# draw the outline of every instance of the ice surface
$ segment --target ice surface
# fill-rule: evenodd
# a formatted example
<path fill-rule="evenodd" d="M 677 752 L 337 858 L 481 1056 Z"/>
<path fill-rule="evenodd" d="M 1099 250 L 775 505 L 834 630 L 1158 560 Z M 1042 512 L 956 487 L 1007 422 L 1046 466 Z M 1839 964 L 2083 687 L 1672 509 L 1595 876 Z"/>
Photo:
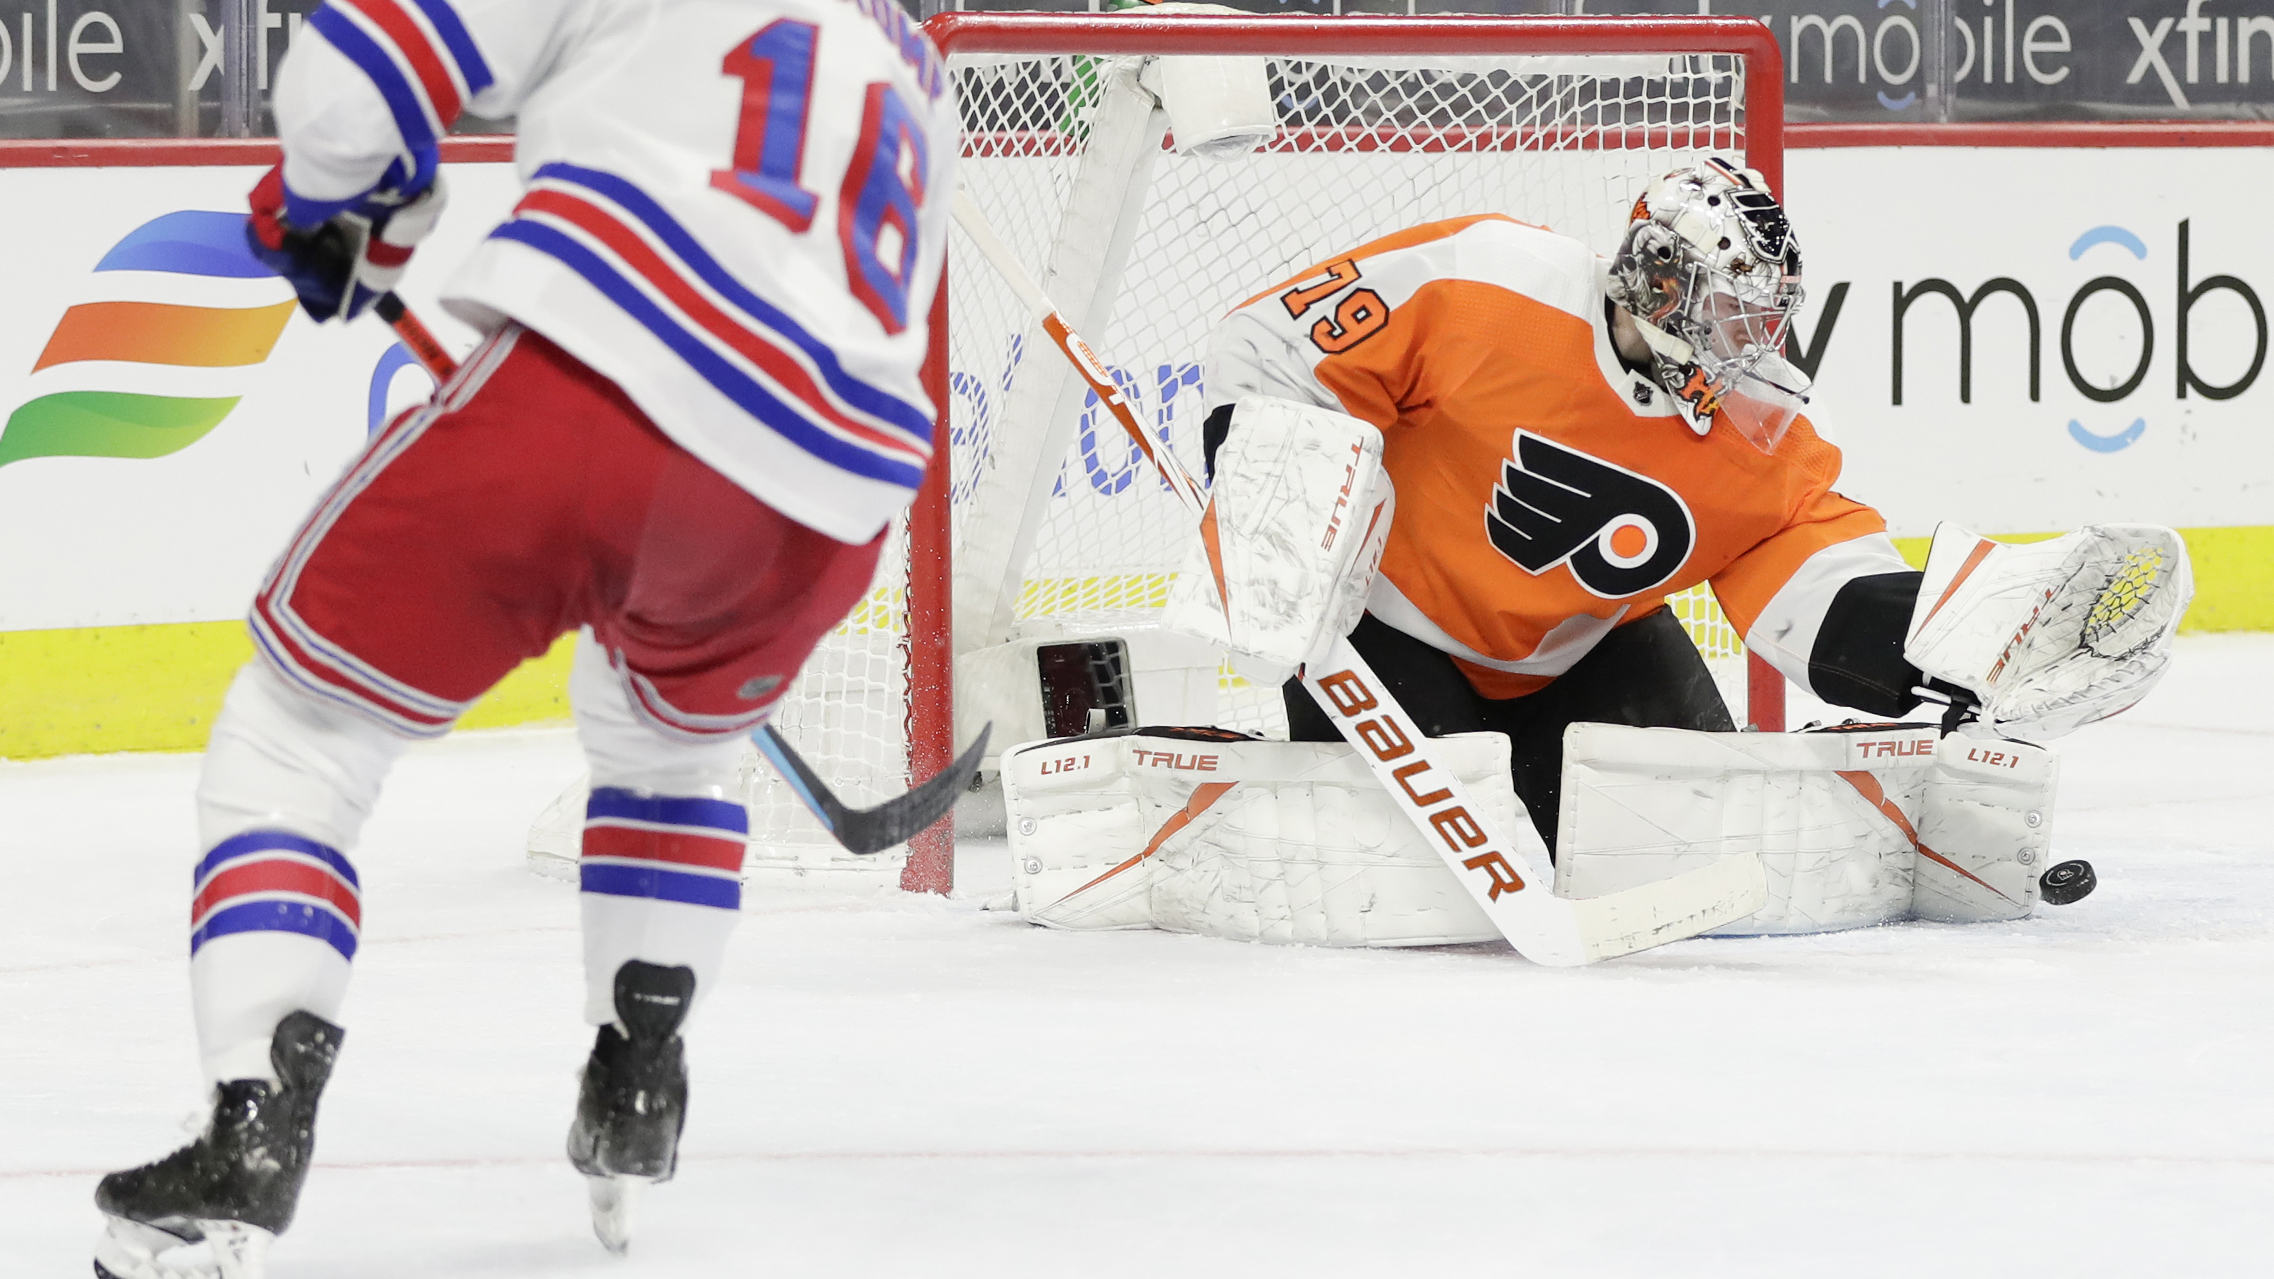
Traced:
<path fill-rule="evenodd" d="M 678 1181 L 653 1191 L 630 1259 L 608 1258 L 588 1233 L 582 1183 L 560 1154 L 582 1052 L 573 891 L 522 869 L 526 824 L 578 769 L 570 738 L 552 731 L 469 734 L 416 750 L 402 765 L 361 850 L 368 929 L 300 1223 L 272 1254 L 274 1277 L 623 1276 L 2234 1275 L 2274 1273 L 2274 834 L 2274 636 L 2184 639 L 2175 673 L 2141 709 L 2068 740 L 2055 849 L 2097 864 L 2097 895 L 2014 926 L 1897 926 L 1828 937 L 1697 941 L 1583 970 L 1544 971 L 1498 945 L 1380 954 L 1253 946 L 1155 933 L 1051 934 L 977 907 L 1005 878 L 1001 845 L 966 844 L 958 898 L 755 889 L 726 980 L 693 1026 L 691 1123 Z M 0 1275 L 85 1275 L 95 1175 L 168 1150 L 199 1099 L 183 964 L 195 757 L 73 759 L 0 767 Z"/>

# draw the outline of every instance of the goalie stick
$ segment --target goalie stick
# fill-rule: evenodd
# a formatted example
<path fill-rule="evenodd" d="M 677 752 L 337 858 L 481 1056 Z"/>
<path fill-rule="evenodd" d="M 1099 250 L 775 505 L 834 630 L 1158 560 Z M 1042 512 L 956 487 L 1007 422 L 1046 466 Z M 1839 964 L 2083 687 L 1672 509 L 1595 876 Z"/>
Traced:
<path fill-rule="evenodd" d="M 751 734 L 752 740 L 822 826 L 847 851 L 862 855 L 874 854 L 908 841 L 944 816 L 978 773 L 992 725 L 983 726 L 976 740 L 950 766 L 910 791 L 867 809 L 844 805 L 772 724 L 765 724 Z M 437 383 L 445 383 L 457 372 L 457 362 L 395 293 L 389 290 L 371 305 Z"/>
<path fill-rule="evenodd" d="M 1596 898 L 1568 899 L 1552 896 L 1551 880 L 1490 826 L 1458 778 L 1345 636 L 1338 637 L 1321 669 L 1303 669 L 1303 684 L 1383 787 L 1500 931 L 1525 958 L 1550 967 L 1586 964 L 1685 938 L 1754 913 L 1767 901 L 1766 874 L 1757 855 L 1747 852 L 1672 878 Z M 1198 526 L 1212 516 L 1208 496 L 1172 452 L 1148 438 L 1101 362 L 993 231 L 967 193 L 959 189 L 953 202 L 956 221 L 1032 312 L 1063 354 L 1184 503 Z"/>

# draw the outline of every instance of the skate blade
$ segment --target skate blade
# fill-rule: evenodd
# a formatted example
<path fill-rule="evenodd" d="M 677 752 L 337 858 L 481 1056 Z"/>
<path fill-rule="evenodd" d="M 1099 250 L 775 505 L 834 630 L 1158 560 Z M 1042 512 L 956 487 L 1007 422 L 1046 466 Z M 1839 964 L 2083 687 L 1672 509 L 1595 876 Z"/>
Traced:
<path fill-rule="evenodd" d="M 594 1232 L 607 1251 L 620 1255 L 628 1252 L 640 1202 L 646 1187 L 654 1182 L 653 1178 L 632 1176 L 587 1175 L 588 1192 Z"/>
<path fill-rule="evenodd" d="M 266 1251 L 275 1238 L 271 1232 L 236 1221 L 218 1220 L 194 1222 L 204 1235 L 203 1240 L 191 1241 L 164 1230 L 122 1218 L 111 1217 L 94 1251 L 94 1272 L 99 1279 L 264 1279 Z"/>

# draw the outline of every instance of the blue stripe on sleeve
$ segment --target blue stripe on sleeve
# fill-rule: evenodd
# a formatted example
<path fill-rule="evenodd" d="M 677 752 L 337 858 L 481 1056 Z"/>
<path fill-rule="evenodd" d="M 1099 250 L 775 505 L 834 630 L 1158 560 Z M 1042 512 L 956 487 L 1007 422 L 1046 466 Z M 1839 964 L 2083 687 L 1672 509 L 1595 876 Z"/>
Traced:
<path fill-rule="evenodd" d="M 358 943 L 356 931 L 346 920 L 328 908 L 298 901 L 270 899 L 240 903 L 213 912 L 191 937 L 192 956 L 207 943 L 223 936 L 249 932 L 275 931 L 299 933 L 330 944 L 344 959 L 353 960 Z"/>
<path fill-rule="evenodd" d="M 252 853 L 268 851 L 290 851 L 313 857 L 325 863 L 350 885 L 360 889 L 359 879 L 352 865 L 346 857 L 331 847 L 285 831 L 265 829 L 245 832 L 228 838 L 219 843 L 198 863 L 193 876 L 193 883 L 201 882 L 224 863 Z"/>
<path fill-rule="evenodd" d="M 811 359 L 831 389 L 847 403 L 929 446 L 935 422 L 913 405 L 856 379 L 843 368 L 833 350 L 727 272 L 668 212 L 630 182 L 603 171 L 557 162 L 542 166 L 533 177 L 557 179 L 594 189 L 641 219 L 711 288 L 766 326 L 783 335 Z"/>
<path fill-rule="evenodd" d="M 292 226 L 302 228 L 316 227 L 333 217 L 357 206 L 370 192 L 364 192 L 344 200 L 324 201 L 302 196 L 286 187 L 286 221 Z"/>
<path fill-rule="evenodd" d="M 414 0 L 444 41 L 467 87 L 469 99 L 492 85 L 494 78 L 467 28 L 448 0 Z"/>
<path fill-rule="evenodd" d="M 382 94 L 408 151 L 415 153 L 437 145 L 420 94 L 391 57 L 379 45 L 349 19 L 327 5 L 310 14 L 307 23 L 359 68 Z"/>
<path fill-rule="evenodd" d="M 623 788 L 601 787 L 592 790 L 587 805 L 587 819 L 612 818 L 686 827 L 701 827 L 737 836 L 747 835 L 748 827 L 746 808 L 740 803 L 701 797 L 685 797 L 662 795 L 644 796 Z"/>
<path fill-rule="evenodd" d="M 294 227 L 314 227 L 343 212 L 360 209 L 368 213 L 365 201 L 376 191 L 386 191 L 405 197 L 412 197 L 424 192 L 433 182 L 439 162 L 438 146 L 428 145 L 391 161 L 378 182 L 364 191 L 342 200 L 317 200 L 286 187 L 286 220 Z M 414 166 L 406 170 L 405 157 L 414 160 Z"/>
<path fill-rule="evenodd" d="M 580 867 L 580 890 L 588 893 L 663 900 L 730 910 L 740 909 L 741 885 L 734 879 L 690 874 L 658 868 L 586 863 Z"/>
<path fill-rule="evenodd" d="M 816 458 L 855 475 L 914 490 L 922 481 L 923 469 L 880 454 L 820 429 L 795 409 L 780 400 L 666 315 L 654 302 L 583 245 L 552 227 L 519 219 L 497 227 L 491 237 L 519 242 L 559 259 L 645 327 L 723 395 L 792 444 Z"/>

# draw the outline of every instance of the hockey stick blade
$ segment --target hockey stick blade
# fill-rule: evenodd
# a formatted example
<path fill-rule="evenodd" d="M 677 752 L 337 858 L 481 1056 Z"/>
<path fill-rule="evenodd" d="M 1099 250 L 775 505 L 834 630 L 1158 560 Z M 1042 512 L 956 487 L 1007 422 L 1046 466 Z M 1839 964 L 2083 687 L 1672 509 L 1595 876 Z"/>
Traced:
<path fill-rule="evenodd" d="M 1568 966 L 1608 959 L 1690 937 L 1752 915 L 1768 902 L 1766 870 L 1756 853 L 1744 852 L 1671 878 L 1595 898 L 1557 899 L 1571 914 L 1576 951 L 1568 955 L 1544 953 L 1534 960 L 1553 966 Z"/>
<path fill-rule="evenodd" d="M 770 723 L 751 735 L 753 742 L 840 846 L 855 854 L 869 855 L 902 844 L 940 819 L 969 786 L 983 759 L 992 725 L 983 726 L 975 740 L 948 768 L 904 794 L 867 809 L 854 809 L 842 803 Z"/>

